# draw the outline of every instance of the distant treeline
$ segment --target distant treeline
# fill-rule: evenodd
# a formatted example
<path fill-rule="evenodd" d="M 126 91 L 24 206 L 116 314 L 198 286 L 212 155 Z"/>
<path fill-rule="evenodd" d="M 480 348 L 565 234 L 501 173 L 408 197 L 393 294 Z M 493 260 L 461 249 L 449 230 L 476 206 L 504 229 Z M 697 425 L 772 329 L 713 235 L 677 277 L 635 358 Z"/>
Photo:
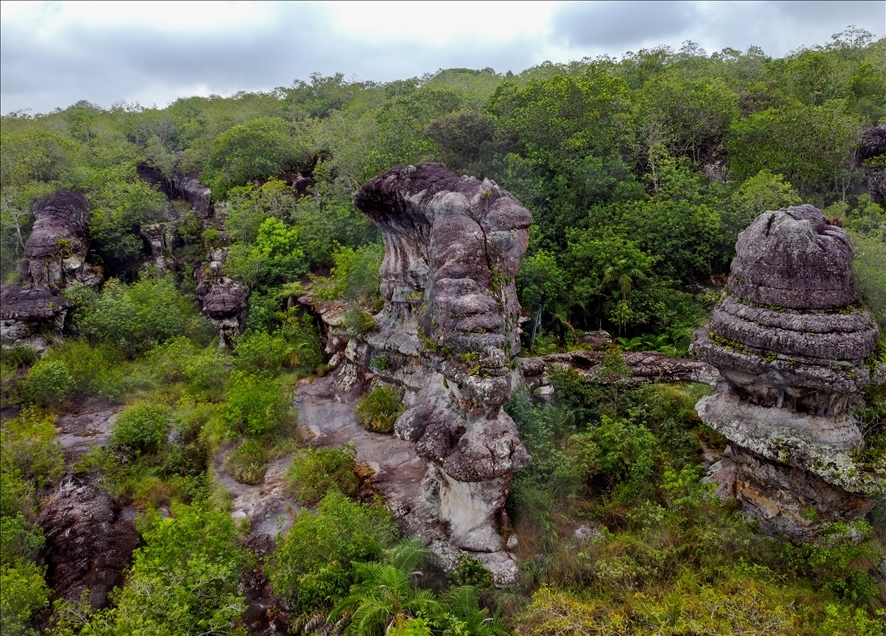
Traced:
<path fill-rule="evenodd" d="M 801 49 L 775 60 L 756 47 L 709 54 L 690 42 L 678 51 L 665 47 L 563 64 L 544 63 L 516 75 L 484 70 L 453 69 L 390 83 L 348 82 L 342 74 L 312 77 L 270 92 L 183 98 L 162 109 L 122 103 L 106 110 L 84 101 L 46 115 L 12 114 L 2 118 L 2 276 L 11 279 L 30 227 L 30 206 L 36 198 L 61 187 L 83 192 L 91 202 L 93 252 L 116 274 L 135 271 L 145 252 L 139 226 L 176 216 L 183 242 L 220 241 L 233 245 L 228 272 L 260 295 L 280 284 L 332 266 L 334 245 L 352 248 L 375 241 L 374 230 L 351 205 L 350 196 L 366 179 L 399 164 L 438 160 L 457 172 L 495 180 L 522 201 L 535 215 L 530 246 L 518 283 L 525 311 L 541 318 L 547 337 L 562 340 L 576 329 L 608 328 L 624 335 L 655 333 L 673 346 L 697 320 L 697 304 L 687 290 L 726 273 L 737 234 L 760 212 L 801 201 L 828 208 L 828 215 L 844 218 L 860 242 L 883 234 L 882 191 L 872 187 L 886 168 L 885 155 L 867 157 L 859 150 L 864 129 L 882 123 L 886 114 L 886 41 L 851 26 L 826 45 Z M 189 173 L 211 187 L 215 202 L 227 201 L 227 222 L 208 237 L 183 204 L 174 211 L 160 187 L 138 178 L 139 166 L 170 182 Z"/>

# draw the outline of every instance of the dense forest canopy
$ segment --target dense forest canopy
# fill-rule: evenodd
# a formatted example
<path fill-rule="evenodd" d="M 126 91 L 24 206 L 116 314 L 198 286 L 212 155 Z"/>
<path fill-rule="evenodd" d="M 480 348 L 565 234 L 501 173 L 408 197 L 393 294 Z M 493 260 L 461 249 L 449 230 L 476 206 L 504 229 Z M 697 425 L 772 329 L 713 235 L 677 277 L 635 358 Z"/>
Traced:
<path fill-rule="evenodd" d="M 882 157 L 864 158 L 858 150 L 863 127 L 881 123 L 886 95 L 886 45 L 851 27 L 823 46 L 800 49 L 782 59 L 770 59 L 758 48 L 707 53 L 688 41 L 678 52 L 665 47 L 560 65 L 545 63 L 516 75 L 456 68 L 387 84 L 347 82 L 343 75 L 319 76 L 268 92 L 179 99 L 162 110 L 121 103 L 105 111 L 84 101 L 43 116 L 12 114 L 3 118 L 2 194 L 3 277 L 11 276 L 29 229 L 31 202 L 58 187 L 85 192 L 92 206 L 93 249 L 116 268 L 124 268 L 142 256 L 138 228 L 170 214 L 162 192 L 138 178 L 138 167 L 148 165 L 168 180 L 177 174 L 196 174 L 212 189 L 214 200 L 229 202 L 228 238 L 239 250 L 231 271 L 254 288 L 305 275 L 308 270 L 331 266 L 331 243 L 355 246 L 374 237 L 350 205 L 350 193 L 368 178 L 395 165 L 438 160 L 455 171 L 497 181 L 528 206 L 535 218 L 530 253 L 520 282 L 526 312 L 540 311 L 546 327 L 562 337 L 572 328 L 607 328 L 623 334 L 674 333 L 693 321 L 686 287 L 725 273 L 737 233 L 761 211 L 802 200 L 851 219 L 880 214 L 867 194 L 866 177 L 881 167 Z M 286 236 L 258 229 L 269 216 L 288 227 Z M 297 196 L 283 186 L 301 178 L 312 180 Z"/>
<path fill-rule="evenodd" d="M 52 613 L 51 634 L 243 633 L 245 571 L 265 571 L 280 608 L 300 630 L 316 619 L 370 616 L 358 634 L 502 634 L 508 625 L 522 634 L 877 634 L 886 591 L 871 573 L 882 557 L 884 509 L 876 509 L 876 525 L 837 528 L 823 545 L 801 547 L 761 536 L 699 484 L 702 450 L 724 443 L 691 409 L 705 387 L 592 385 L 568 370 L 552 378 L 557 398 L 541 406 L 519 391 L 507 406 L 535 463 L 515 477 L 509 506 L 526 560 L 514 589 L 496 592 L 479 564 L 466 559 L 447 580 L 438 572 L 433 595 L 409 574 L 431 557 L 414 544 L 396 542 L 397 530 L 384 507 L 354 501 L 353 450 L 315 451 L 298 442 L 289 393 L 299 379 L 326 370 L 316 325 L 292 301 L 306 290 L 349 306 L 344 327 L 355 333 L 371 329 L 380 303 L 378 270 L 384 251 L 376 229 L 351 201 L 357 187 L 393 166 L 436 160 L 456 172 L 497 181 L 533 213 L 529 247 L 516 283 L 525 316 L 523 351 L 542 354 L 579 344 L 582 332 L 607 329 L 624 349 L 655 350 L 682 357 L 726 277 L 738 234 L 760 213 L 802 202 L 815 204 L 850 233 L 863 300 L 886 329 L 886 154 L 866 146 L 886 125 L 886 40 L 851 27 L 830 40 L 774 60 L 757 47 L 708 53 L 692 43 L 562 64 L 544 63 L 517 74 L 456 68 L 383 84 L 318 75 L 269 92 L 182 98 L 162 109 L 122 103 L 105 110 L 85 101 L 43 115 L 6 114 L 0 127 L 0 275 L 5 286 L 16 283 L 37 200 L 59 189 L 80 192 L 89 202 L 90 259 L 104 270 L 103 288 L 72 287 L 65 341 L 39 356 L 18 346 L 3 352 L 2 398 L 22 411 L 2 424 L 3 631 L 26 633 Z M 45 490 L 66 470 L 61 451 L 52 440 L 57 412 L 83 397 L 122 406 L 108 442 L 66 468 L 80 475 L 99 475 L 107 492 L 145 512 L 138 526 L 144 542 L 108 608 L 59 601 L 53 608 L 37 554 L 44 540 L 35 519 Z M 296 452 L 285 479 L 293 497 L 317 511 L 299 515 L 268 555 L 246 550 L 227 510 L 212 458 L 236 444 L 223 466 L 240 484 L 260 482 L 270 459 Z M 227 248 L 223 271 L 249 293 L 244 330 L 230 349 L 218 348 L 211 325 L 195 308 L 196 273 L 218 248 Z M 870 443 L 863 461 L 886 467 L 886 401 L 881 392 L 858 415 Z M 176 229 L 169 273 L 153 270 L 143 229 L 163 221 Z M 214 214 L 195 209 L 180 193 L 184 179 L 210 187 Z M 378 395 L 375 410 L 400 414 L 399 396 Z M 601 541 L 568 538 L 588 518 Z M 622 363 L 617 351 L 602 363 L 616 377 Z M 304 546 L 317 544 L 330 556 L 322 563 Z"/>

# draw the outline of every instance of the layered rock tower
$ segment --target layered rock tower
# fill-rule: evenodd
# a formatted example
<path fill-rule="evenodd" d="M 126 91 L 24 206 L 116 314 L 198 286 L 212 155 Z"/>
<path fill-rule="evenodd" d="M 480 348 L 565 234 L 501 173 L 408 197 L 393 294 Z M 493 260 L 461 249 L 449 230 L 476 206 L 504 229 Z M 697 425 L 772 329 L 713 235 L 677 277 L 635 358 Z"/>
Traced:
<path fill-rule="evenodd" d="M 425 497 L 448 526 L 450 543 L 462 549 L 491 553 L 503 549 L 504 505 L 514 470 L 528 465 L 531 459 L 519 438 L 514 421 L 501 409 L 518 377 L 515 360 L 519 349 L 519 306 L 514 281 L 527 245 L 531 215 L 517 200 L 493 182 L 455 175 L 439 163 L 395 168 L 370 180 L 355 194 L 354 203 L 381 229 L 386 251 L 381 271 L 384 308 L 376 317 L 376 327 L 361 344 L 377 381 L 402 387 L 407 409 L 394 425 L 397 436 L 415 443 L 417 453 L 430 465 L 423 485 Z"/>
<path fill-rule="evenodd" d="M 34 226 L 24 246 L 24 258 L 18 267 L 23 283 L 19 285 L 3 286 L 0 290 L 0 343 L 7 345 L 19 344 L 42 351 L 54 340 L 60 336 L 66 313 L 73 304 L 59 294 L 65 286 L 75 283 L 96 287 L 102 280 L 101 269 L 87 263 L 89 211 L 87 201 L 82 195 L 67 191 L 58 191 L 35 201 L 33 206 Z"/>
<path fill-rule="evenodd" d="M 742 509 L 759 518 L 762 529 L 802 540 L 813 539 L 828 522 L 856 520 L 866 514 L 886 493 L 886 475 L 865 469 L 856 459 L 864 440 L 852 412 L 863 404 L 863 389 L 884 380 L 884 368 L 871 359 L 878 342 L 878 329 L 870 313 L 860 305 L 851 267 L 853 252 L 844 229 L 830 223 L 816 207 L 804 205 L 763 213 L 739 236 L 724 297 L 714 311 L 710 323 L 698 331 L 692 349 L 696 357 L 717 367 L 722 377 L 713 395 L 701 399 L 696 407 L 702 420 L 730 440 L 723 460 L 711 467 L 711 479 L 719 484 L 719 494 L 736 498 Z"/>

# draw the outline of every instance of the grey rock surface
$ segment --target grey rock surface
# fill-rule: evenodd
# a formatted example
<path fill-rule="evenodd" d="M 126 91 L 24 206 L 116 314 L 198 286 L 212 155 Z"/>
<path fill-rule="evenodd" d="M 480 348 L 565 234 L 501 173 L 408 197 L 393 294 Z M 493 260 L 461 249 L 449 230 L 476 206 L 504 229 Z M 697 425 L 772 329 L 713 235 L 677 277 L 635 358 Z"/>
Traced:
<path fill-rule="evenodd" d="M 710 323 L 696 332 L 691 352 L 700 360 L 716 367 L 722 376 L 713 395 L 701 399 L 696 406 L 701 419 L 731 441 L 730 452 L 710 469 L 709 478 L 719 484 L 718 495 L 735 498 L 744 510 L 758 517 L 765 528 L 802 540 L 811 540 L 826 523 L 862 517 L 886 492 L 886 475 L 864 468 L 855 457 L 864 440 L 852 412 L 864 404 L 863 389 L 886 380 L 885 365 L 870 363 L 870 355 L 876 350 L 879 332 L 870 312 L 859 305 L 852 270 L 852 250 L 843 229 L 831 224 L 815 207 L 804 205 L 761 214 L 739 237 L 725 295 L 712 314 Z"/>
<path fill-rule="evenodd" d="M 766 305 L 802 310 L 837 309 L 850 305 L 859 299 L 851 267 L 853 252 L 846 233 L 841 227 L 831 225 L 818 209 L 810 205 L 801 205 L 763 213 L 739 236 L 728 282 L 730 290 L 741 299 Z"/>
<path fill-rule="evenodd" d="M 444 539 L 451 546 L 445 550 L 432 540 L 439 554 L 455 547 L 491 554 L 501 552 L 507 520 L 504 507 L 513 472 L 532 461 L 518 436 L 515 422 L 501 409 L 519 378 L 515 359 L 519 349 L 519 305 L 514 281 L 528 242 L 529 212 L 494 182 L 455 175 L 439 163 L 395 168 L 370 180 L 355 194 L 354 203 L 380 228 L 386 249 L 381 270 L 384 307 L 375 317 L 375 328 L 357 337 L 343 329 L 344 308 L 305 297 L 299 301 L 310 306 L 322 321 L 338 391 L 359 390 L 375 384 L 402 388 L 406 410 L 395 424 L 395 431 L 428 466 L 422 481 L 425 501 L 433 516 L 449 530 Z M 497 570 L 511 571 L 512 559 L 495 559 Z"/>

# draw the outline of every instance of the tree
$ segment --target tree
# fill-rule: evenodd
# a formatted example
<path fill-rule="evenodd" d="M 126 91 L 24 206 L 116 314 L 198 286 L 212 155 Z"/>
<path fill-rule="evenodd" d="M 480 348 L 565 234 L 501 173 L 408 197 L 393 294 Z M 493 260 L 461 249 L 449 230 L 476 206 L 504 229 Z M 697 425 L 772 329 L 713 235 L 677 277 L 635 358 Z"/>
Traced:
<path fill-rule="evenodd" d="M 831 101 L 819 106 L 807 106 L 794 100 L 781 107 L 768 109 L 735 123 L 730 131 L 727 146 L 730 156 L 730 168 L 737 179 L 743 180 L 765 169 L 782 175 L 793 184 L 804 198 L 813 197 L 821 204 L 826 193 L 837 189 L 851 161 L 851 155 L 857 145 L 860 120 L 846 113 L 842 102 Z"/>
<path fill-rule="evenodd" d="M 211 186 L 217 196 L 223 197 L 229 188 L 244 184 L 252 180 L 263 180 L 278 176 L 281 172 L 307 165 L 310 159 L 303 150 L 296 145 L 292 137 L 290 124 L 277 117 L 261 117 L 234 126 L 216 137 L 206 161 L 206 168 L 200 179 Z"/>

